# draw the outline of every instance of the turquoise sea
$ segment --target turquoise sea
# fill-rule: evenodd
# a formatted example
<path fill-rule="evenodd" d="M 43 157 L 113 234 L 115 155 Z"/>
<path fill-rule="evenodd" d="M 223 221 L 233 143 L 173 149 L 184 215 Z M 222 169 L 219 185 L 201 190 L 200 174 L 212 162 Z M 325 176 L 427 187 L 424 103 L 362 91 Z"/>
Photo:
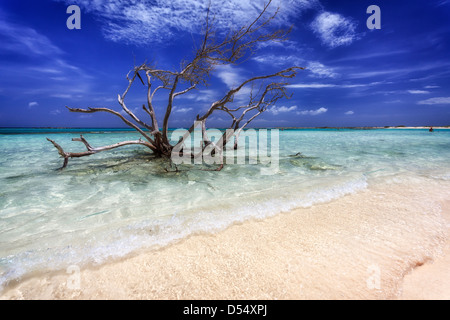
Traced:
<path fill-rule="evenodd" d="M 261 175 L 262 164 L 227 164 L 221 172 L 200 170 L 205 166 L 180 166 L 177 172 L 170 171 L 166 161 L 154 158 L 150 152 L 138 146 L 129 146 L 78 159 L 70 159 L 67 169 L 57 170 L 63 163 L 55 148 L 47 141 L 47 137 L 56 141 L 67 151 L 85 151 L 82 143 L 70 141 L 81 134 L 95 147 L 139 138 L 139 134 L 125 129 L 44 129 L 2 128 L 0 132 L 0 287 L 33 273 L 62 270 L 72 265 L 80 266 L 104 263 L 143 249 L 159 248 L 196 233 L 215 233 L 235 223 L 253 219 L 261 219 L 299 207 L 309 207 L 364 190 L 372 184 L 403 177 L 422 177 L 439 181 L 450 181 L 450 130 L 436 130 L 431 133 L 426 130 L 410 129 L 346 130 L 320 129 L 279 130 L 279 167 L 274 175 Z"/>

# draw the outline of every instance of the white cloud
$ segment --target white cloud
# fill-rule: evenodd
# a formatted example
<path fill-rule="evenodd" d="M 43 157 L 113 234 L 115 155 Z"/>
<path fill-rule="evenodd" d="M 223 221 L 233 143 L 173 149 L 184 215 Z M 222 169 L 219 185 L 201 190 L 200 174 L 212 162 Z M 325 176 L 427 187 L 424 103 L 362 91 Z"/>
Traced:
<path fill-rule="evenodd" d="M 333 48 L 344 45 L 348 45 L 355 41 L 358 37 L 355 31 L 357 23 L 351 20 L 342 16 L 342 15 L 325 11 L 319 14 L 310 25 L 314 33 L 316 33 L 321 40 L 323 44 L 331 48 Z"/>
<path fill-rule="evenodd" d="M 273 106 L 267 110 L 272 113 L 274 115 L 278 115 L 280 113 L 285 113 L 295 111 L 297 108 L 297 106 L 293 106 L 289 107 L 283 106 L 279 107 Z"/>
<path fill-rule="evenodd" d="M 425 64 L 420 64 L 406 68 L 395 68 L 397 69 L 392 68 L 383 70 L 369 71 L 365 72 L 361 72 L 346 74 L 347 78 L 363 78 L 389 75 L 393 74 L 397 77 L 401 77 L 406 76 L 414 72 L 423 71 L 428 71 L 436 69 L 441 70 L 448 67 L 450 64 L 448 61 L 435 61 Z M 409 79 L 409 81 L 417 81 L 421 80 L 422 81 L 436 76 L 439 72 L 434 72 L 432 76 L 425 77 L 416 79 Z"/>
<path fill-rule="evenodd" d="M 9 51 L 17 54 L 24 55 L 49 56 L 63 53 L 63 51 L 56 46 L 45 36 L 39 33 L 35 29 L 28 27 L 8 22 L 2 18 L 0 18 L 0 35 L 2 38 L 2 44 L 0 48 L 1 51 Z"/>
<path fill-rule="evenodd" d="M 316 83 L 312 83 L 310 84 L 297 84 L 287 85 L 287 87 L 292 88 L 312 88 L 316 89 L 325 88 L 333 88 L 338 86 L 334 84 L 324 84 Z"/>
<path fill-rule="evenodd" d="M 29 102 L 28 105 L 29 108 L 37 107 L 39 105 L 38 102 L 32 101 L 34 102 Z"/>
<path fill-rule="evenodd" d="M 450 97 L 434 97 L 436 98 L 431 98 L 424 100 L 418 102 L 418 104 L 430 105 L 441 104 L 450 104 Z"/>
<path fill-rule="evenodd" d="M 328 67 L 321 63 L 316 61 L 312 61 L 314 62 L 309 62 L 307 66 L 307 70 L 311 71 L 312 75 L 312 76 L 320 78 L 333 78 L 337 77 L 337 73 L 334 72 L 332 68 Z"/>
<path fill-rule="evenodd" d="M 38 66 L 33 65 L 25 69 L 30 72 L 35 74 L 44 73 L 52 76 L 49 78 L 57 82 L 72 81 L 71 77 L 76 76 L 86 80 L 94 78 L 79 68 L 64 61 L 55 55 L 50 58 L 46 57 L 46 62 Z"/>
<path fill-rule="evenodd" d="M 209 0 L 136 0 L 132 1 L 118 0 L 103 1 L 99 0 L 79 0 L 75 3 L 82 7 L 82 12 L 91 12 L 102 24 L 103 33 L 107 39 L 117 42 L 133 43 L 139 45 L 146 45 L 157 42 L 161 43 L 176 35 L 179 30 L 194 33 L 200 33 L 204 23 Z M 250 22 L 256 18 L 267 1 L 261 0 L 244 1 L 240 0 L 230 0 L 217 2 L 213 1 L 211 7 L 211 16 L 214 16 L 214 22 L 218 28 L 226 32 L 232 27 L 240 26 Z M 278 6 L 280 11 L 274 22 L 277 26 L 290 26 L 293 20 L 306 10 L 320 5 L 319 0 L 274 0 L 268 10 L 268 16 L 274 13 Z M 73 4 L 74 0 L 60 0 L 68 4 Z"/>
<path fill-rule="evenodd" d="M 321 107 L 321 108 L 314 110 L 306 110 L 295 112 L 299 115 L 309 115 L 314 116 L 322 114 L 327 112 L 329 110 L 326 108 Z"/>
<path fill-rule="evenodd" d="M 57 93 L 55 94 L 51 94 L 50 97 L 65 99 L 72 99 L 73 97 L 73 95 L 71 94 L 61 94 Z"/>
<path fill-rule="evenodd" d="M 359 60 L 371 59 L 395 55 L 406 54 L 410 53 L 410 50 L 382 50 L 373 52 L 374 48 L 371 47 L 370 50 L 371 53 L 355 54 L 349 55 L 345 55 L 344 57 L 337 59 L 334 60 L 334 62 L 343 62 Z"/>
<path fill-rule="evenodd" d="M 230 65 L 218 66 L 216 75 L 230 89 L 235 88 L 246 80 L 240 73 L 243 71 L 241 69 L 234 67 Z M 248 100 L 252 91 L 251 84 L 247 84 L 247 85 L 241 88 L 234 96 L 234 101 L 237 103 L 242 103 Z"/>
<path fill-rule="evenodd" d="M 62 112 L 60 111 L 62 110 L 56 109 L 49 112 L 51 115 L 58 115 Z"/>
<path fill-rule="evenodd" d="M 437 4 L 437 6 L 450 5 L 450 0 L 443 0 L 441 1 Z"/>
<path fill-rule="evenodd" d="M 186 113 L 194 109 L 192 108 L 175 108 L 174 112 L 179 113 Z"/>
<path fill-rule="evenodd" d="M 249 99 L 252 91 L 252 88 L 249 86 L 244 86 L 243 88 L 234 95 L 234 100 L 235 102 L 240 104 L 241 103 L 248 102 Z"/>
<path fill-rule="evenodd" d="M 40 73 L 56 74 L 60 74 L 63 73 L 63 70 L 52 67 L 30 67 L 29 70 L 35 72 L 33 71 Z"/>
<path fill-rule="evenodd" d="M 287 85 L 288 88 L 301 89 L 311 89 L 332 88 L 352 88 L 365 87 L 369 87 L 381 84 L 384 82 L 370 82 L 372 83 L 362 84 L 340 84 L 318 83 L 302 83 Z"/>
<path fill-rule="evenodd" d="M 258 49 L 267 48 L 274 48 L 272 47 L 278 48 L 282 48 L 292 50 L 298 50 L 298 44 L 295 42 L 291 40 L 286 40 L 282 41 L 277 41 L 263 42 L 259 43 L 257 47 Z"/>
<path fill-rule="evenodd" d="M 345 112 L 345 115 L 353 115 L 354 113 L 354 111 L 350 111 L 352 110 Z"/>
<path fill-rule="evenodd" d="M 199 90 L 197 97 L 194 99 L 197 101 L 208 102 L 212 102 L 217 95 L 217 94 L 215 90 L 207 89 L 204 90 Z"/>
<path fill-rule="evenodd" d="M 36 29 L 29 27 L 25 24 L 19 24 L 10 20 L 0 11 L 0 38 L 2 41 L 0 48 L 0 55 L 5 53 L 19 56 L 26 56 L 26 60 L 22 59 L 5 64 L 0 64 L 0 72 L 5 79 L 12 78 L 16 76 L 19 69 L 22 82 L 33 82 L 34 85 L 26 89 L 20 89 L 16 86 L 6 83 L 2 86 L 8 86 L 8 90 L 14 93 L 27 94 L 35 96 L 43 94 L 50 95 L 56 92 L 73 92 L 86 89 L 90 84 L 89 80 L 93 78 L 90 74 L 86 73 L 81 69 L 64 60 L 64 52 L 49 38 Z M 41 81 L 45 78 L 48 81 Z"/>
<path fill-rule="evenodd" d="M 283 55 L 265 54 L 264 54 L 256 56 L 252 59 L 260 63 L 262 63 L 269 64 L 277 66 L 283 66 L 289 64 L 300 66 L 304 61 L 293 55 Z"/>
<path fill-rule="evenodd" d="M 239 69 L 231 66 L 232 65 L 225 65 L 223 66 L 217 67 L 217 71 L 216 76 L 220 79 L 226 84 L 229 89 L 233 88 L 238 85 L 244 81 L 243 77 L 239 74 Z"/>
<path fill-rule="evenodd" d="M 412 70 L 405 68 L 401 69 L 395 69 L 381 70 L 373 71 L 361 72 L 353 73 L 346 75 L 350 78 L 364 78 L 382 76 L 386 75 L 395 74 L 397 75 L 401 73 L 403 74 L 412 72 L 410 71 Z"/>
<path fill-rule="evenodd" d="M 431 89 L 440 88 L 440 86 L 432 85 L 428 85 L 423 88 L 427 89 Z"/>
<path fill-rule="evenodd" d="M 336 78 L 338 75 L 333 68 L 329 67 L 318 61 L 307 61 L 295 55 L 280 55 L 267 54 L 263 55 L 260 55 L 253 58 L 256 62 L 262 63 L 279 66 L 296 66 L 300 67 L 302 66 L 306 67 L 306 72 L 310 71 L 310 76 L 317 78 Z"/>
<path fill-rule="evenodd" d="M 183 99 L 193 100 L 201 102 L 211 102 L 215 101 L 215 100 L 219 94 L 216 90 L 210 89 L 205 89 L 201 90 L 197 90 L 189 92 L 188 94 L 182 95 L 178 98 Z"/>
<path fill-rule="evenodd" d="M 429 91 L 421 90 L 406 90 L 411 94 L 427 94 L 431 93 Z"/>

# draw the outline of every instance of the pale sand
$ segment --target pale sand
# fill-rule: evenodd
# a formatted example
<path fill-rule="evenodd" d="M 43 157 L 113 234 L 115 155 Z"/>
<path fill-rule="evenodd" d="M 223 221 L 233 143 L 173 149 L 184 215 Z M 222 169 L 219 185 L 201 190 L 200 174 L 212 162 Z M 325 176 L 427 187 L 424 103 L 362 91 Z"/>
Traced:
<path fill-rule="evenodd" d="M 443 254 L 437 259 L 431 263 L 428 263 L 416 268 L 409 274 L 405 276 L 403 283 L 403 294 L 398 298 L 409 300 L 450 300 L 450 241 L 447 240 L 443 249 Z M 450 200 L 441 201 L 443 215 L 446 220 L 448 229 L 450 230 Z"/>
<path fill-rule="evenodd" d="M 38 275 L 12 285 L 2 294 L 1 299 L 395 299 L 408 298 L 427 299 L 433 298 L 448 299 L 450 290 L 448 270 L 450 266 L 450 246 L 446 234 L 450 225 L 450 181 L 419 183 L 412 181 L 407 187 L 394 183 L 376 187 L 324 204 L 280 214 L 262 221 L 249 221 L 238 225 L 234 225 L 219 233 L 195 235 L 164 248 L 142 252 L 131 257 L 97 267 L 81 268 L 80 289 L 67 288 L 74 276 L 65 273 Z M 447 213 L 442 216 L 438 209 L 440 203 Z M 445 245 L 445 251 L 440 253 L 434 249 Z"/>

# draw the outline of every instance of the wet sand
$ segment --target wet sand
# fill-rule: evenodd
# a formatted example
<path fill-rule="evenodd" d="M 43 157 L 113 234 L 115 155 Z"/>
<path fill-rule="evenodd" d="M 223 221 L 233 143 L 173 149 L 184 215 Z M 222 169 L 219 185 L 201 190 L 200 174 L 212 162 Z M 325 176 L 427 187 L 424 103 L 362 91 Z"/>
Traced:
<path fill-rule="evenodd" d="M 132 256 L 100 266 L 82 267 L 79 272 L 70 274 L 66 272 L 36 275 L 10 285 L 1 295 L 1 299 L 449 299 L 450 244 L 448 240 L 450 221 L 450 181 L 414 180 L 407 184 L 392 182 L 387 185 L 372 186 L 367 190 L 327 203 L 285 213 L 260 221 L 250 221 L 232 226 L 216 234 L 197 234 L 164 248 L 139 252 Z"/>

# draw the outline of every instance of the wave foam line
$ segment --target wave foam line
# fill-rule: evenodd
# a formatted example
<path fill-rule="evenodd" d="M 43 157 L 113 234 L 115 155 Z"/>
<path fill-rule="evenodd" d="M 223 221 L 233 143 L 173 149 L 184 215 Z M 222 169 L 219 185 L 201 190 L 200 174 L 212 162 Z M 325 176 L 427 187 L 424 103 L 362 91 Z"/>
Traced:
<path fill-rule="evenodd" d="M 284 197 L 261 202 L 256 200 L 238 208 L 224 210 L 202 211 L 187 215 L 175 214 L 169 219 L 162 221 L 149 220 L 122 227 L 112 233 L 115 237 L 111 239 L 104 239 L 100 245 L 90 246 L 70 246 L 60 249 L 49 249 L 32 252 L 25 252 L 21 254 L 0 259 L 0 264 L 3 268 L 0 275 L 0 291 L 13 280 L 18 280 L 22 277 L 34 271 L 54 271 L 63 270 L 69 266 L 74 265 L 82 267 L 92 263 L 98 265 L 106 262 L 110 259 L 117 259 L 122 258 L 140 249 L 151 248 L 160 248 L 176 242 L 191 235 L 205 233 L 211 234 L 219 232 L 236 223 L 240 223 L 254 219 L 260 220 L 271 217 L 283 212 L 287 212 L 297 208 L 306 208 L 318 204 L 329 202 L 350 194 L 364 190 L 368 186 L 366 178 L 362 178 L 358 180 L 345 183 L 330 188 L 317 190 L 303 194 L 292 194 Z"/>

